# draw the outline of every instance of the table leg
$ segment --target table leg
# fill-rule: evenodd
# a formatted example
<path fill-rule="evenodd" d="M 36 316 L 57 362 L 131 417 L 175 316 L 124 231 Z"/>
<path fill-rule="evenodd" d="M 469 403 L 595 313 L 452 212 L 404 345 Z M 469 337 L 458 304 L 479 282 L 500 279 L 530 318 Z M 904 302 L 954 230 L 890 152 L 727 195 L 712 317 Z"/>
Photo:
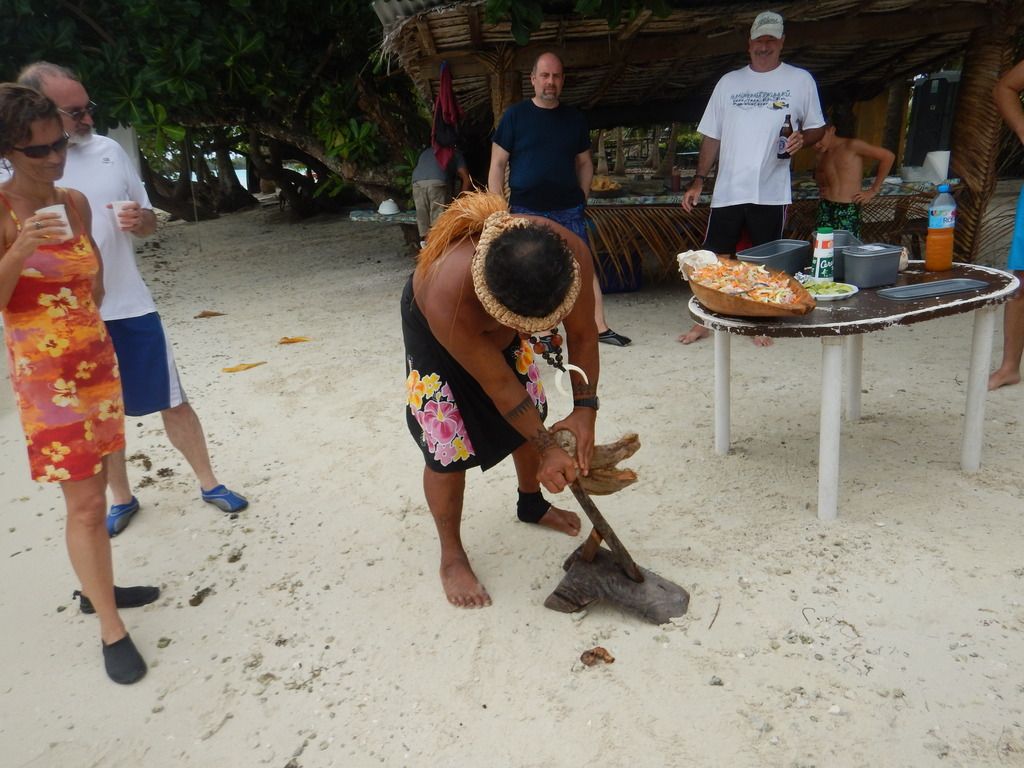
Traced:
<path fill-rule="evenodd" d="M 968 378 L 964 430 L 962 440 L 961 467 L 964 472 L 973 473 L 979 471 L 983 437 L 985 400 L 993 340 L 996 306 L 984 306 L 975 311 L 970 368 Z"/>
<path fill-rule="evenodd" d="M 861 415 L 862 368 L 863 350 L 863 334 L 856 334 L 844 337 L 844 347 L 845 357 L 844 364 L 846 384 L 845 412 L 846 420 L 855 421 L 859 419 Z"/>
<path fill-rule="evenodd" d="M 822 337 L 821 403 L 820 407 L 819 448 L 818 519 L 825 521 L 831 521 L 837 518 L 838 480 L 840 446 L 842 367 L 842 341 L 840 337 Z"/>
<path fill-rule="evenodd" d="M 715 432 L 715 452 L 720 455 L 727 455 L 730 449 L 731 403 L 731 389 L 730 385 L 731 375 L 731 341 L 729 332 L 714 330 L 714 410 Z"/>

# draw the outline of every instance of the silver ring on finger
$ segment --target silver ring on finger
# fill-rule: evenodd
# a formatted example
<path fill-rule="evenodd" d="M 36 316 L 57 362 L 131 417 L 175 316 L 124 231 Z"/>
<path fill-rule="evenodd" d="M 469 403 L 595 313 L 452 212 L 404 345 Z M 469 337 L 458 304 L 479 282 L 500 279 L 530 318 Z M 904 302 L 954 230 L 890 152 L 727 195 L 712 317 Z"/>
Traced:
<path fill-rule="evenodd" d="M 42 223 L 38 221 L 37 221 L 35 222 L 34 223 L 34 227 L 37 231 L 38 230 L 42 228 Z"/>

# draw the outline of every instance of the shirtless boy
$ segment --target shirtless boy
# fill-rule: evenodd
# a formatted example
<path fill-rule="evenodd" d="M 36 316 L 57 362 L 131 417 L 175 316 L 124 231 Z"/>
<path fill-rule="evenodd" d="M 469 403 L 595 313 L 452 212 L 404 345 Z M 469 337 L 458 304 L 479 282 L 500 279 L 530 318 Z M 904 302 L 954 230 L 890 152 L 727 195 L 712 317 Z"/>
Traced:
<path fill-rule="evenodd" d="M 813 147 L 819 154 L 815 175 L 819 188 L 820 200 L 817 212 L 817 226 L 846 230 L 859 238 L 861 230 L 861 205 L 876 197 L 895 160 L 894 154 L 885 148 L 873 145 L 858 139 L 838 137 L 835 125 L 827 125 L 824 135 Z M 863 189 L 865 161 L 878 163 L 874 181 L 868 189 Z"/>

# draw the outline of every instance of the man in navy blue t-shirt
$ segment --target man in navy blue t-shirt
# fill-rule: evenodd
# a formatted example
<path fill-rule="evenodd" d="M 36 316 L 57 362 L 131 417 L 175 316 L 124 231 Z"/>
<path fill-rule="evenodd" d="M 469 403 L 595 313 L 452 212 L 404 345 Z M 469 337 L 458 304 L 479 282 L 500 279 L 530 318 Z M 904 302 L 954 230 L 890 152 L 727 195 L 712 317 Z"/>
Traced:
<path fill-rule="evenodd" d="M 559 102 L 564 80 L 563 64 L 556 55 L 551 52 L 540 54 L 533 67 L 530 77 L 536 96 L 509 107 L 502 117 L 493 137 L 491 160 L 488 178 L 488 191 L 503 195 L 506 169 L 509 169 L 510 209 L 513 213 L 540 215 L 558 222 L 588 242 L 584 210 L 593 174 L 589 133 L 585 118 L 577 109 Z M 595 317 L 601 342 L 621 346 L 627 346 L 632 340 L 611 330 L 604 317 L 602 296 L 596 274 L 594 279 Z"/>

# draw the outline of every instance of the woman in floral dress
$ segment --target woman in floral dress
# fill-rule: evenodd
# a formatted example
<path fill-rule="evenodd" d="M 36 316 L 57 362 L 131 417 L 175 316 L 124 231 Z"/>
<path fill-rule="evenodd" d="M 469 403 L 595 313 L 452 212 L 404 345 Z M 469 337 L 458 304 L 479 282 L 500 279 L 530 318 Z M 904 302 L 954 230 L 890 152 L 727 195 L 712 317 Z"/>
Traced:
<path fill-rule="evenodd" d="M 135 683 L 147 669 L 118 613 L 114 592 L 110 541 L 105 526 L 106 455 L 124 448 L 124 416 L 116 359 L 98 310 L 102 289 L 100 258 L 90 235 L 91 212 L 82 194 L 54 186 L 63 174 L 68 139 L 55 105 L 36 91 L 11 84 L 0 84 L 0 154 L 12 170 L 12 178 L 0 185 L 0 300 L 10 373 L 27 442 L 31 473 L 38 482 L 60 482 L 67 508 L 66 541 L 71 563 L 99 620 L 106 673 L 117 683 Z M 70 224 L 70 232 L 57 213 L 36 213 L 40 208 L 62 203 Z"/>

